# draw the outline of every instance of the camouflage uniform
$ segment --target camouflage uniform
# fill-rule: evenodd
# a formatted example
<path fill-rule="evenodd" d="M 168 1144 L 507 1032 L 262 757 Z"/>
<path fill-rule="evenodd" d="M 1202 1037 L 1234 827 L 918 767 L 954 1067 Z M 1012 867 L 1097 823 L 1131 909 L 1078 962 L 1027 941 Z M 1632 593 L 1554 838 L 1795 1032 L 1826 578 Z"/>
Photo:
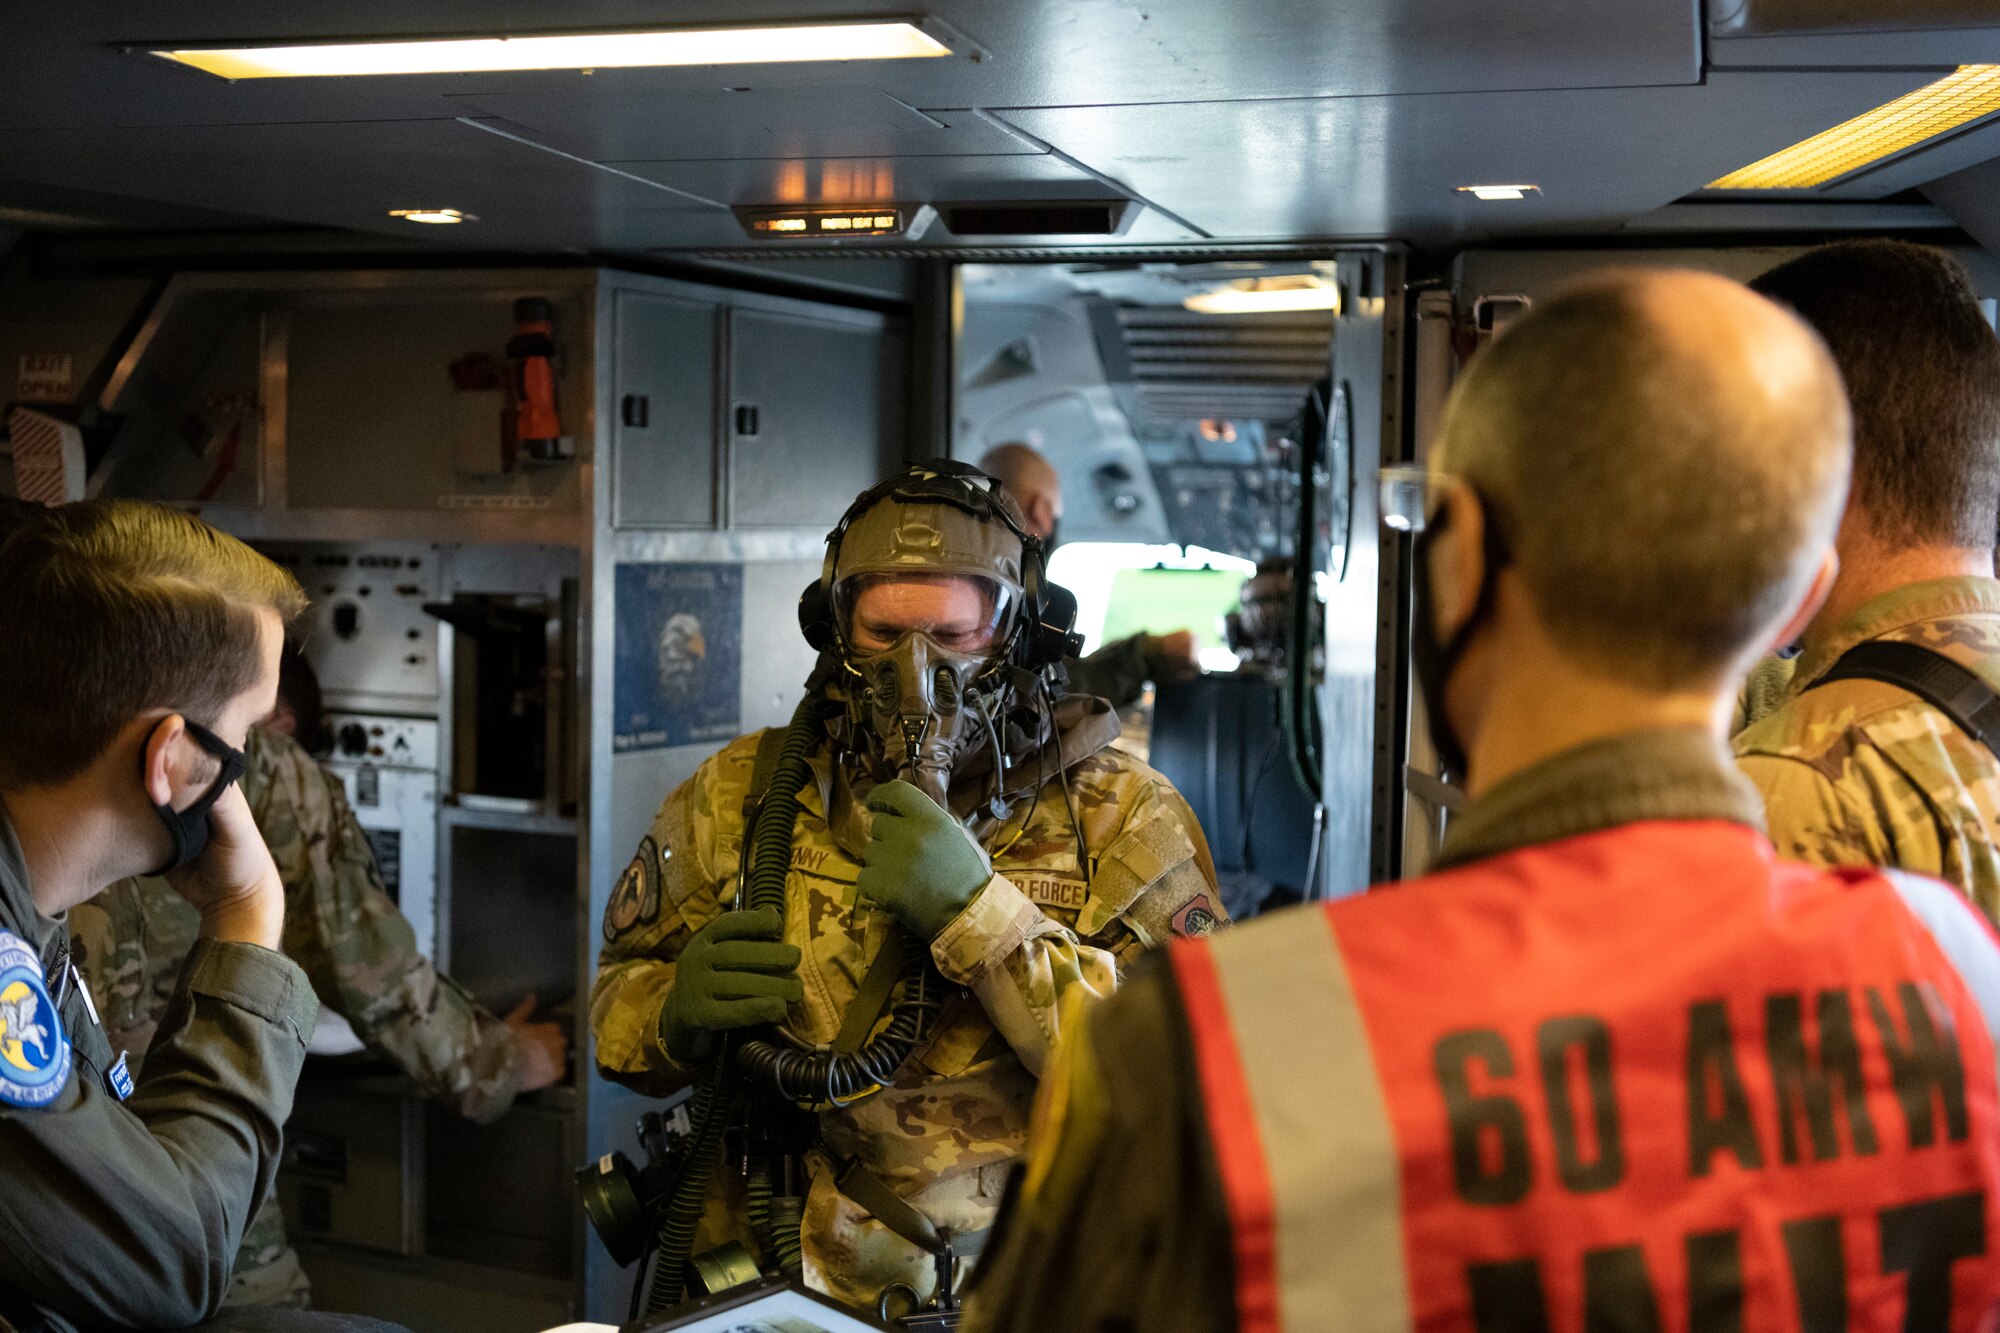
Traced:
<path fill-rule="evenodd" d="M 1084 657 L 1067 662 L 1068 687 L 1071 692 L 1105 699 L 1116 708 L 1125 708 L 1140 698 L 1151 675 L 1147 657 L 1148 635 L 1141 633 L 1107 644 Z"/>
<path fill-rule="evenodd" d="M 1739 764 L 1765 796 L 1770 833 L 1780 856 L 1822 865 L 1867 864 L 1921 871 L 1957 884 L 1989 918 L 2000 917 L 2000 758 L 1930 705 L 1895 686 L 1867 680 L 1847 680 L 1810 688 L 1849 648 L 1876 639 L 1917 643 L 1940 652 L 2000 688 L 2000 581 L 1981 577 L 1957 577 L 1914 584 L 1874 598 L 1858 609 L 1832 636 L 1800 657 L 1784 705 L 1735 738 Z"/>
<path fill-rule="evenodd" d="M 1783 657 L 1774 654 L 1761 659 L 1746 676 L 1737 698 L 1730 734 L 1736 735 L 1775 711 L 1784 703 L 1789 692 L 1797 662 L 1797 657 Z"/>
<path fill-rule="evenodd" d="M 292 740 L 254 727 L 248 735 L 243 790 L 288 892 L 282 951 L 302 966 L 322 1004 L 345 1018 L 368 1047 L 404 1069 L 427 1093 L 481 1124 L 495 1119 L 510 1106 L 520 1077 L 520 1052 L 510 1029 L 421 957 L 410 926 L 386 894 L 370 848 L 338 781 Z M 129 1050 L 135 1072 L 163 1015 L 199 926 L 199 915 L 161 879 L 123 880 L 69 914 L 76 957 L 114 1050 Z M 310 1288 L 286 1239 L 281 1210 L 269 1197 L 246 1232 L 231 1282 L 230 1305 L 303 1304 Z"/>
<path fill-rule="evenodd" d="M 1065 754 L 1090 753 L 1069 768 L 1071 789 L 1097 872 L 1084 872 L 1054 768 L 1035 802 L 980 838 L 993 856 L 995 876 L 931 946 L 936 966 L 958 988 L 927 1039 L 882 1094 L 822 1115 L 802 1229 L 807 1280 L 852 1305 L 873 1306 L 881 1289 L 900 1280 L 928 1297 L 934 1286 L 933 1262 L 836 1190 L 828 1153 L 860 1161 L 940 1228 L 963 1234 L 991 1226 L 1009 1167 L 1022 1152 L 1037 1078 L 1070 1007 L 1114 990 L 1127 963 L 1175 934 L 1205 933 L 1223 914 L 1206 843 L 1185 801 L 1155 772 L 1105 745 L 1116 733 L 1115 719 L 1095 704 L 1087 725 L 1065 735 Z M 736 895 L 745 798 L 752 785 L 759 734 L 730 743 L 669 797 L 610 902 L 591 1016 L 602 1073 L 654 1095 L 664 1095 L 695 1077 L 665 1051 L 658 1022 L 679 954 L 692 932 L 717 916 Z M 812 1044 L 830 1043 L 894 920 L 855 902 L 854 887 L 866 813 L 843 777 L 835 781 L 822 746 L 794 834 L 785 939 L 801 948 L 805 999 L 789 1016 L 790 1031 Z M 711 1198 L 700 1248 L 733 1236 L 759 1253 L 726 1179 Z"/>

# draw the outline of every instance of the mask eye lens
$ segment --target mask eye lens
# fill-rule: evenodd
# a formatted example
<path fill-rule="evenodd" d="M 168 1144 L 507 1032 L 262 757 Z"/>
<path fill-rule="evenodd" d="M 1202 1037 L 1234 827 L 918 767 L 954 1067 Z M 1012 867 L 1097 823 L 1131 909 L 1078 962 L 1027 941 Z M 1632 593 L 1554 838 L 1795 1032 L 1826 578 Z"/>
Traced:
<path fill-rule="evenodd" d="M 1379 474 L 1379 511 L 1381 523 L 1391 530 L 1413 534 L 1422 531 L 1426 522 L 1430 490 L 1430 473 L 1419 465 L 1396 465 L 1381 468 Z"/>

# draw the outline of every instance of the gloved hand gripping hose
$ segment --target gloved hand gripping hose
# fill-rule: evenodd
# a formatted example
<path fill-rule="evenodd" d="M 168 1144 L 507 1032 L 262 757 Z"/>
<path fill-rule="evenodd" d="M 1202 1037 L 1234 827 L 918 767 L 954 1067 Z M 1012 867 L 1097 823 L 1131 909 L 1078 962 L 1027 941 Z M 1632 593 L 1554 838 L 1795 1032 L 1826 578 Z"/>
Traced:
<path fill-rule="evenodd" d="M 745 1039 L 737 1049 L 737 1064 L 743 1075 L 753 1083 L 798 1104 L 821 1105 L 852 1100 L 876 1086 L 886 1085 L 911 1051 L 924 1039 L 942 1002 L 931 983 L 928 951 L 920 945 L 909 949 L 883 1031 L 851 1053 L 799 1049 L 765 1038 Z M 776 771 L 756 818 L 746 907 L 785 909 L 785 878 L 789 869 L 794 826 L 799 812 L 798 794 L 811 774 L 805 758 L 819 738 L 818 718 L 810 697 L 796 714 L 781 751 Z"/>
<path fill-rule="evenodd" d="M 911 948 L 883 1031 L 851 1054 L 795 1049 L 773 1040 L 722 1033 L 690 1106 L 692 1129 L 687 1157 L 659 1226 L 653 1266 L 646 1280 L 644 1308 L 648 1314 L 659 1314 L 682 1300 L 686 1268 L 709 1185 L 719 1160 L 738 1070 L 751 1081 L 797 1103 L 819 1105 L 851 1099 L 888 1080 L 910 1052 L 924 1039 L 943 1001 L 932 992 L 927 949 Z M 753 815 L 746 839 L 740 907 L 784 911 L 795 827 L 801 808 L 799 796 L 812 777 L 807 757 L 823 735 L 819 699 L 808 694 L 787 728 L 770 783 Z M 786 1272 L 796 1272 L 799 1259 L 798 1219 L 773 1206 L 766 1215 L 775 1257 Z"/>
<path fill-rule="evenodd" d="M 684 1275 L 709 1185 L 718 1161 L 735 1085 L 737 1042 L 733 1034 L 724 1033 L 704 1071 L 690 1107 L 692 1130 L 686 1160 L 661 1219 L 645 1302 L 647 1314 L 658 1314 L 678 1303 L 684 1292 Z M 821 734 L 816 701 L 810 696 L 800 704 L 787 730 L 772 781 L 758 809 L 746 843 L 750 860 L 744 881 L 748 907 L 769 906 L 783 913 L 793 831 L 799 811 L 798 795 L 811 776 L 805 758 Z"/>

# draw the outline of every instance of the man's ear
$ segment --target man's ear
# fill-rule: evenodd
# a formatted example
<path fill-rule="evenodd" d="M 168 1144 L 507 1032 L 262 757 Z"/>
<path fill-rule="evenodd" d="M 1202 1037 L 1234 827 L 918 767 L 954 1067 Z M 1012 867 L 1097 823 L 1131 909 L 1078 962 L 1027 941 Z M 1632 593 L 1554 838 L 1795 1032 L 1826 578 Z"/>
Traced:
<path fill-rule="evenodd" d="M 1474 611 L 1480 591 L 1489 572 L 1485 568 L 1485 535 L 1486 515 L 1477 494 L 1461 480 L 1453 479 L 1447 483 L 1429 522 L 1436 534 L 1426 545 L 1435 636 L 1440 643 L 1450 642 Z"/>
<path fill-rule="evenodd" d="M 1835 547 L 1829 546 L 1824 551 L 1812 581 L 1802 599 L 1785 623 L 1778 636 L 1766 647 L 1766 653 L 1776 652 L 1797 643 L 1830 594 L 1838 575 L 1839 559 Z"/>
<path fill-rule="evenodd" d="M 1039 534 L 1045 534 L 1054 531 L 1058 518 L 1053 499 L 1045 492 L 1032 497 L 1024 515 L 1027 520 L 1030 531 Z"/>
<path fill-rule="evenodd" d="M 156 805 L 171 806 L 173 802 L 175 773 L 173 757 L 176 752 L 176 742 L 185 732 L 185 720 L 177 713 L 155 721 L 141 743 L 144 784 L 148 799 Z"/>

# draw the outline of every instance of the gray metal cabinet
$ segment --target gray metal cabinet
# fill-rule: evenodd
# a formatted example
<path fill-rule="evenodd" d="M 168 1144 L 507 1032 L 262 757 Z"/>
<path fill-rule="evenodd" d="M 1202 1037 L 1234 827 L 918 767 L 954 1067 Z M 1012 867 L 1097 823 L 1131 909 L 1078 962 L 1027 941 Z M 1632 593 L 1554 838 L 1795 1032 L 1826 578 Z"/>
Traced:
<path fill-rule="evenodd" d="M 737 307 L 730 312 L 728 416 L 724 424 L 730 447 L 730 522 L 735 527 L 827 527 L 836 522 L 856 495 L 895 469 L 901 461 L 903 430 L 901 337 L 889 333 L 880 317 L 818 318 Z"/>
<path fill-rule="evenodd" d="M 615 386 L 610 406 L 615 434 L 615 524 L 620 527 L 710 528 L 717 525 L 717 482 L 716 357 L 719 308 L 712 303 L 626 290 L 615 293 Z"/>

